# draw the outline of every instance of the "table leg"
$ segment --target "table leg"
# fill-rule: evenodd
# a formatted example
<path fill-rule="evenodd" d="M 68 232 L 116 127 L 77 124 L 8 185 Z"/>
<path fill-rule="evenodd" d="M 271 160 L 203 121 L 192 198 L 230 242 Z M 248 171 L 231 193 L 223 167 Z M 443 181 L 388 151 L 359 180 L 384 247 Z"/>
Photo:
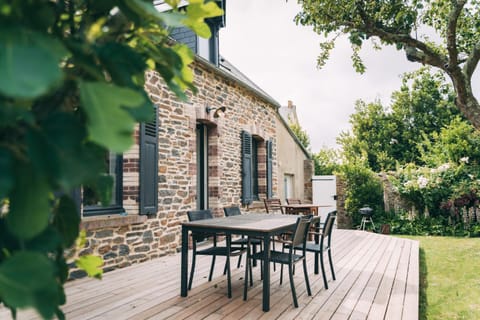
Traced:
<path fill-rule="evenodd" d="M 316 245 L 319 245 L 320 237 L 320 236 L 318 233 L 320 232 L 320 228 L 321 222 L 319 218 L 317 223 L 315 223 L 315 227 L 316 233 L 315 231 L 314 240 Z M 319 274 L 319 259 L 320 257 L 318 252 L 315 252 L 314 255 L 314 272 L 315 274 Z"/>
<path fill-rule="evenodd" d="M 227 294 L 228 298 L 231 298 L 232 296 L 231 290 L 232 292 L 231 285 L 231 277 L 230 258 L 230 254 L 228 251 L 226 256 L 227 276 L 228 281 L 227 286 Z M 231 236 L 232 235 L 228 234 L 226 236 L 226 241 L 227 251 L 230 250 L 231 246 Z"/>
<path fill-rule="evenodd" d="M 265 312 L 269 311 L 270 307 L 270 254 L 271 256 L 270 249 L 270 234 L 265 234 L 264 237 L 264 251 L 263 262 L 264 260 L 263 267 L 263 311 Z"/>
<path fill-rule="evenodd" d="M 186 227 L 182 226 L 182 241 L 181 246 L 182 244 L 181 251 L 181 291 L 180 295 L 183 297 L 186 297 L 188 293 L 187 285 L 188 271 L 188 230 Z"/>

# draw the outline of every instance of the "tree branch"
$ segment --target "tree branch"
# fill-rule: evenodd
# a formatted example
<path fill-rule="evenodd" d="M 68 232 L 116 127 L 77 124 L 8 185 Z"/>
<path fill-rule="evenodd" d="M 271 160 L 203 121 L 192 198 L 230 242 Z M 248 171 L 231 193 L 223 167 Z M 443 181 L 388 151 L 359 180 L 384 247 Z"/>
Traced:
<path fill-rule="evenodd" d="M 465 0 L 461 0 L 459 1 L 455 0 L 451 0 L 452 10 L 449 15 L 448 22 L 446 39 L 447 41 L 447 48 L 449 59 L 448 65 L 453 68 L 457 66 L 458 62 L 458 51 L 456 45 L 456 37 L 457 25 L 458 19 L 463 8 L 465 4 Z"/>
<path fill-rule="evenodd" d="M 395 43 L 400 43 L 405 45 L 406 51 L 408 53 L 412 54 L 412 58 L 416 61 L 419 62 L 440 68 L 440 69 L 445 70 L 447 62 L 447 58 L 434 51 L 423 42 L 413 38 L 409 35 L 405 34 L 396 34 L 387 32 L 381 29 L 374 28 L 368 32 L 373 35 L 378 36 L 380 39 Z M 408 48 L 412 49 L 413 48 L 418 50 L 411 50 L 408 52 Z"/>
<path fill-rule="evenodd" d="M 464 73 L 467 78 L 467 79 L 471 79 L 472 75 L 476 68 L 480 59 L 480 42 L 478 42 L 474 47 L 466 62 L 464 66 Z"/>
<path fill-rule="evenodd" d="M 385 29 L 375 27 L 367 13 L 363 10 L 363 1 L 356 1 L 357 9 L 360 17 L 363 21 L 363 26 L 357 26 L 352 22 L 345 21 L 345 25 L 358 29 L 364 32 L 368 35 L 376 36 L 385 41 L 393 43 L 399 43 L 403 44 L 409 60 L 431 65 L 439 68 L 445 70 L 447 63 L 447 58 L 434 51 L 423 42 L 413 38 L 407 34 L 398 34 L 383 30 Z M 459 11 L 464 7 L 462 4 Z M 464 2 L 464 0 L 459 1 Z M 456 22 L 455 27 L 456 29 Z"/>

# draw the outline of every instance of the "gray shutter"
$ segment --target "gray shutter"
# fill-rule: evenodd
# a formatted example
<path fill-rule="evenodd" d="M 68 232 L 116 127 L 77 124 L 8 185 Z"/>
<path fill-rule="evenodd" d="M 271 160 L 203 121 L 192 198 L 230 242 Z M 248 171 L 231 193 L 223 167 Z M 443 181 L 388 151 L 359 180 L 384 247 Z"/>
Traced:
<path fill-rule="evenodd" d="M 272 153 L 273 155 L 272 148 L 272 144 L 273 146 L 272 140 L 268 140 L 266 144 L 267 161 L 266 165 L 267 171 L 266 179 L 267 177 L 267 198 L 272 198 L 273 193 L 272 190 L 273 185 L 272 172 Z"/>
<path fill-rule="evenodd" d="M 243 130 L 241 135 L 242 143 L 242 204 L 247 205 L 253 202 L 252 188 L 252 136 L 247 132 Z"/>
<path fill-rule="evenodd" d="M 156 214 L 158 210 L 158 107 L 154 105 L 155 111 L 155 119 L 149 123 L 140 123 L 140 158 L 139 162 L 140 170 L 140 214 Z"/>

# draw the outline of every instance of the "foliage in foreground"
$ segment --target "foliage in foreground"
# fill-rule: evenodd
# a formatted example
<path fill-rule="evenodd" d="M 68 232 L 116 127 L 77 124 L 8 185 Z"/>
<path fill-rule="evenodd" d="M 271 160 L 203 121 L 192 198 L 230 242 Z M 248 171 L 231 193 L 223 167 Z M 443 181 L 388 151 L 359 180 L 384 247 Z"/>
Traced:
<path fill-rule="evenodd" d="M 157 70 L 171 90 L 181 98 L 186 100 L 185 89 L 194 91 L 192 71 L 187 67 L 194 57 L 185 45 L 171 45 L 168 35 L 169 27 L 188 26 L 203 37 L 210 38 L 210 31 L 203 19 L 223 14 L 215 3 L 193 0 L 186 11 L 157 12 L 151 1 L 138 0 L 102 1 L 89 0 L 27 1 L 0 0 L 0 154 L 0 302 L 10 308 L 14 318 L 18 308 L 34 307 L 43 318 L 65 318 L 59 306 L 65 303 L 63 284 L 67 279 L 68 269 L 64 251 L 73 245 L 79 234 L 79 214 L 70 193 L 82 185 L 88 185 L 95 189 L 105 205 L 111 198 L 112 178 L 106 175 L 104 159 L 108 151 L 121 153 L 132 145 L 135 122 L 151 120 L 153 107 L 143 89 L 145 72 L 149 68 Z M 95 257 L 82 257 L 76 264 L 93 276 L 100 276 L 102 261 Z M 168 0 L 168 4 L 175 8 L 180 1 Z"/>

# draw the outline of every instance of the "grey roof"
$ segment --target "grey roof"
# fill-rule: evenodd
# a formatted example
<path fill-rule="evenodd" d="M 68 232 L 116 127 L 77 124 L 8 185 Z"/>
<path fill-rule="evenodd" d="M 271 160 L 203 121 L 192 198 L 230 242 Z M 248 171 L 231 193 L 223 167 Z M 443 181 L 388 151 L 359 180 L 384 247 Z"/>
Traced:
<path fill-rule="evenodd" d="M 256 84 L 232 64 L 222 56 L 220 56 L 220 60 L 219 67 L 233 75 L 236 79 L 242 82 L 252 88 L 256 91 L 269 98 L 269 100 L 275 101 L 277 106 L 281 105 L 273 98 Z"/>

